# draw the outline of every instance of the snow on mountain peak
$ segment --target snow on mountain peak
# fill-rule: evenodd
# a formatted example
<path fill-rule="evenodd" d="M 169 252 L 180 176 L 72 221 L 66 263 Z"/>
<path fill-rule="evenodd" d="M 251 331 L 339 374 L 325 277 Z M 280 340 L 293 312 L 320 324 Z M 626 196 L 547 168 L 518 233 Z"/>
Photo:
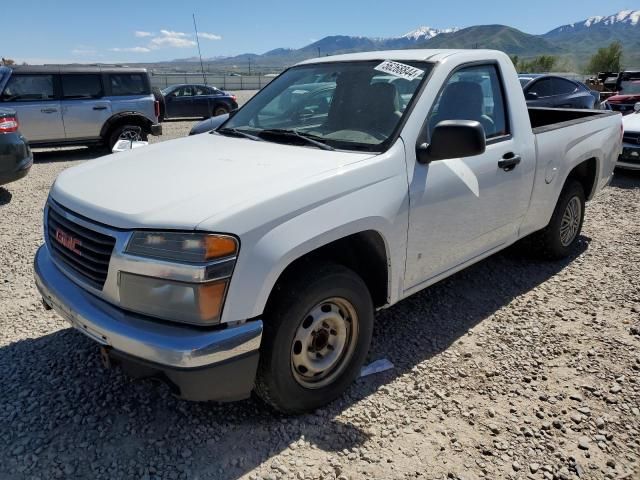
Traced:
<path fill-rule="evenodd" d="M 640 10 L 624 10 L 606 17 L 602 16 L 596 16 L 588 18 L 584 23 L 584 27 L 590 27 L 597 24 L 602 23 L 605 25 L 613 25 L 617 23 L 626 23 L 636 26 L 640 20 Z"/>
<path fill-rule="evenodd" d="M 459 28 L 455 27 L 454 28 L 438 29 L 427 26 L 420 26 L 420 27 L 403 35 L 402 38 L 405 38 L 416 41 L 422 39 L 426 40 L 434 37 L 442 33 L 451 33 L 455 32 L 459 30 Z"/>

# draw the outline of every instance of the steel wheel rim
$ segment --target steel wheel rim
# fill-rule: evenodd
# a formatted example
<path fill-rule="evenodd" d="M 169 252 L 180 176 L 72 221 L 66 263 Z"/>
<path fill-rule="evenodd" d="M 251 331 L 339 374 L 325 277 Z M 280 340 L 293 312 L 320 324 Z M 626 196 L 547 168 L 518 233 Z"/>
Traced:
<path fill-rule="evenodd" d="M 569 201 L 562 218 L 560 229 L 560 238 L 561 244 L 565 247 L 569 246 L 575 239 L 579 229 L 582 212 L 582 207 L 578 197 L 574 196 Z"/>
<path fill-rule="evenodd" d="M 120 140 L 141 141 L 142 139 L 140 133 L 134 129 L 127 129 L 123 130 L 118 138 Z"/>
<path fill-rule="evenodd" d="M 298 384 L 304 387 L 313 389 L 322 388 L 336 379 L 345 369 L 353 355 L 358 336 L 359 324 L 357 314 L 352 304 L 344 298 L 335 297 L 320 302 L 313 307 L 300 323 L 293 338 L 291 349 L 291 367 L 293 375 Z"/>

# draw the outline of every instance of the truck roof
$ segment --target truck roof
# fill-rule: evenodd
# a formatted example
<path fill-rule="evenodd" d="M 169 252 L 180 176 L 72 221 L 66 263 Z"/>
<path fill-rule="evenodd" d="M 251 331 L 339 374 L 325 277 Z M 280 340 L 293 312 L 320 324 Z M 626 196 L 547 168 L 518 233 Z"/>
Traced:
<path fill-rule="evenodd" d="M 495 50 L 469 49 L 404 49 L 402 50 L 390 50 L 363 52 L 320 57 L 307 60 L 298 63 L 297 65 L 336 62 L 378 60 L 386 60 L 391 59 L 401 61 L 422 61 L 437 62 L 452 56 L 461 55 L 477 57 L 479 59 L 496 59 L 507 55 L 502 52 Z"/>

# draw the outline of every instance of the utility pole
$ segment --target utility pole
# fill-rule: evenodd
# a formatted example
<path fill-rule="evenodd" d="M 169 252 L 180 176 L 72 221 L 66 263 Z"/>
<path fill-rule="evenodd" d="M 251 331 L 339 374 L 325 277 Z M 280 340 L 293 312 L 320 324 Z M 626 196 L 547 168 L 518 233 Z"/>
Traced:
<path fill-rule="evenodd" d="M 246 58 L 248 59 L 248 64 L 249 76 L 251 76 L 251 59 L 250 57 Z"/>
<path fill-rule="evenodd" d="M 193 18 L 194 28 L 196 36 L 197 45 L 198 49 L 199 57 L 203 79 L 205 85 L 207 84 L 206 77 L 204 70 L 204 67 L 201 52 L 196 22 L 195 15 L 196 14 L 192 14 Z"/>

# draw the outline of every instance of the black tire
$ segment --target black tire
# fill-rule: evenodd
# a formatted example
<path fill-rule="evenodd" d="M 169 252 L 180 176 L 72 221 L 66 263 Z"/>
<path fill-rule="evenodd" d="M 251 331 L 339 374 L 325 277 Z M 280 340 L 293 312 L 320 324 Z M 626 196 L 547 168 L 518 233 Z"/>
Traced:
<path fill-rule="evenodd" d="M 219 104 L 214 107 L 212 114 L 212 116 L 217 116 L 226 114 L 230 111 L 228 107 L 224 105 Z"/>
<path fill-rule="evenodd" d="M 131 138 L 135 140 L 144 141 L 148 140 L 148 132 L 143 128 L 138 125 L 128 124 L 122 124 L 124 125 L 119 125 L 112 129 L 108 137 L 108 146 L 110 150 L 114 147 L 115 143 L 120 139 L 125 138 Z"/>
<path fill-rule="evenodd" d="M 278 286 L 265 317 L 263 338 L 255 388 L 257 394 L 268 404 L 280 412 L 291 414 L 307 412 L 325 405 L 338 397 L 348 388 L 358 375 L 369 349 L 373 329 L 374 309 L 370 293 L 363 280 L 354 272 L 340 265 L 309 263 L 301 270 L 289 276 L 288 280 Z M 326 376 L 317 383 L 313 383 L 311 374 L 307 373 L 309 380 L 301 380 L 302 374 L 295 370 L 296 349 L 302 344 L 296 339 L 318 307 L 324 312 L 326 307 L 339 300 L 345 301 L 355 314 L 345 325 L 350 323 L 351 341 L 336 354 L 337 364 L 326 371 Z M 319 355 L 312 353 L 315 346 L 309 345 L 303 356 Z M 331 342 L 336 332 L 326 330 L 327 343 Z M 309 332 L 315 341 L 321 335 L 319 330 L 315 335 Z M 329 328 L 319 315 L 316 321 Z M 340 318 L 348 317 L 340 310 Z M 333 355 L 333 347 L 328 355 Z M 307 326 L 308 331 L 315 327 Z"/>
<path fill-rule="evenodd" d="M 579 237 L 583 224 L 585 209 L 585 196 L 583 187 L 579 181 L 569 179 L 563 188 L 549 223 L 544 229 L 533 234 L 530 238 L 529 244 L 537 255 L 542 258 L 552 260 L 556 260 L 564 258 L 571 254 Z M 573 199 L 578 203 L 580 209 L 577 220 L 578 222 L 574 232 L 571 232 L 570 241 L 563 241 L 562 232 L 563 219 L 568 211 L 569 206 Z"/>

